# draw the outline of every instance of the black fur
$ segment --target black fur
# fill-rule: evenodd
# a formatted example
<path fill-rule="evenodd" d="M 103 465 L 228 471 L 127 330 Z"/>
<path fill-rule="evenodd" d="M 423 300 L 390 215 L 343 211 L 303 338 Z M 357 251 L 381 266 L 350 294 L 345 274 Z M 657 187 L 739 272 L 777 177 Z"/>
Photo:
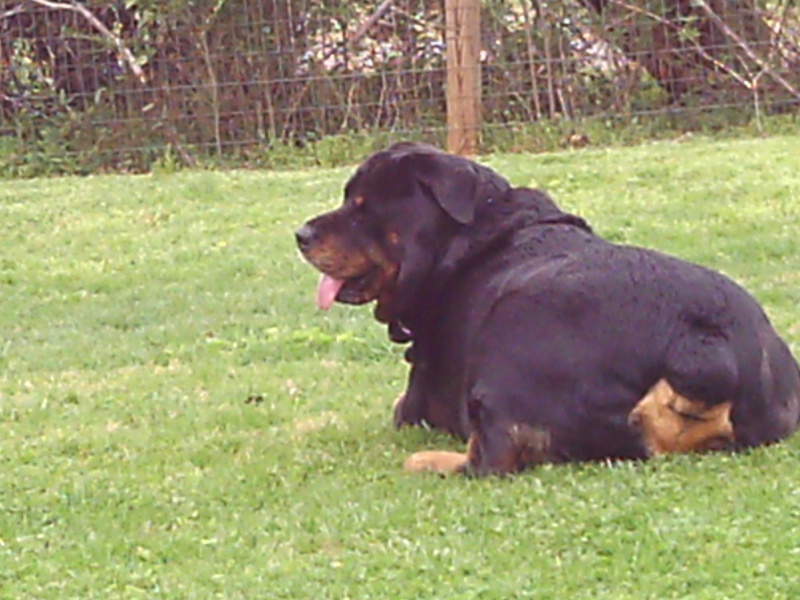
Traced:
<path fill-rule="evenodd" d="M 419 144 L 400 143 L 367 159 L 347 183 L 344 206 L 305 224 L 312 232 L 358 210 L 365 211 L 357 235 L 378 246 L 385 231 L 397 232 L 399 247 L 384 252 L 400 265 L 395 283 L 379 302 L 377 313 L 396 341 L 411 341 L 411 371 L 407 390 L 395 413 L 397 426 L 426 423 L 459 436 L 481 438 L 480 457 L 470 457 L 475 472 L 503 471 L 494 458 L 504 452 L 501 432 L 518 423 L 547 435 L 546 459 L 554 462 L 614 458 L 644 458 L 648 454 L 639 435 L 627 424 L 630 411 L 654 383 L 664 377 L 680 395 L 709 405 L 730 401 L 737 448 L 775 442 L 796 430 L 800 413 L 800 378 L 795 360 L 754 298 L 730 279 L 714 271 L 651 250 L 612 244 L 597 236 L 581 218 L 563 212 L 543 191 L 513 187 L 493 170 Z M 363 206 L 353 207 L 355 198 L 363 198 Z"/>

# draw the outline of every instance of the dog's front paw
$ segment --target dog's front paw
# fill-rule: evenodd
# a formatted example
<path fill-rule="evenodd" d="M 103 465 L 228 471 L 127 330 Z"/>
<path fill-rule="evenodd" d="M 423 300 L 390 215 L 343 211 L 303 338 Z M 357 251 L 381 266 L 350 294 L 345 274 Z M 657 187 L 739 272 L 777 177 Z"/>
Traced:
<path fill-rule="evenodd" d="M 404 470 L 408 472 L 432 472 L 446 475 L 464 472 L 468 461 L 468 454 L 446 451 L 423 451 L 412 454 L 404 463 Z"/>
<path fill-rule="evenodd" d="M 408 395 L 404 392 L 397 397 L 398 398 L 394 402 L 394 425 L 398 430 L 402 427 L 407 427 L 410 425 L 416 425 L 419 424 L 414 422 L 409 418 L 407 401 Z"/>

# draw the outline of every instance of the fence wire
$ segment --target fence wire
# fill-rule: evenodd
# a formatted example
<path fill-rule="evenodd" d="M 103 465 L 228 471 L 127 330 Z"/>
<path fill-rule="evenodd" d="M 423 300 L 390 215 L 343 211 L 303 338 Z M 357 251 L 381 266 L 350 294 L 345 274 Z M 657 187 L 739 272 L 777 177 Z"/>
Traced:
<path fill-rule="evenodd" d="M 333 2 L 310 0 L 200 0 L 89 2 L 27 0 L 0 2 L 0 170 L 145 170 L 167 153 L 186 165 L 217 159 L 243 164 L 266 162 L 282 149 L 315 146 L 334 136 L 411 137 L 441 141 L 446 120 L 446 61 L 444 0 L 400 0 Z M 724 122 L 776 112 L 795 113 L 800 105 L 800 15 L 795 0 L 484 0 L 481 10 L 482 136 L 486 144 L 514 143 L 513 136 L 538 135 L 558 125 L 560 131 L 582 132 L 581 124 L 593 119 L 612 125 L 649 122 L 662 126 L 715 113 Z"/>

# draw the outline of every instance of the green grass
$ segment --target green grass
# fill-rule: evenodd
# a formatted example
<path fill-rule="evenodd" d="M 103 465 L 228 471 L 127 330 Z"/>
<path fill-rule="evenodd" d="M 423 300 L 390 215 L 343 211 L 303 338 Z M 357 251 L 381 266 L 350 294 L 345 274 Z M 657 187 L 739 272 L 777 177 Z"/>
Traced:
<path fill-rule="evenodd" d="M 390 425 L 391 404 L 405 383 L 406 367 L 367 308 L 338 307 L 321 314 L 312 306 L 316 274 L 297 257 L 291 232 L 304 218 L 337 204 L 350 168 L 289 173 L 241 172 L 75 178 L 5 182 L 0 193 L 0 599 L 218 598 L 409 599 L 415 598 L 782 599 L 800 596 L 800 439 L 738 456 L 675 457 L 638 464 L 545 467 L 512 479 L 471 480 L 404 474 L 400 468 L 407 453 L 426 448 L 460 448 L 447 436 L 421 430 L 394 431 Z M 800 350 L 800 136 L 717 142 L 701 139 L 620 149 L 487 157 L 485 161 L 519 184 L 540 184 L 611 239 L 651 246 L 722 270 L 747 286 L 762 302 L 797 354 Z"/>

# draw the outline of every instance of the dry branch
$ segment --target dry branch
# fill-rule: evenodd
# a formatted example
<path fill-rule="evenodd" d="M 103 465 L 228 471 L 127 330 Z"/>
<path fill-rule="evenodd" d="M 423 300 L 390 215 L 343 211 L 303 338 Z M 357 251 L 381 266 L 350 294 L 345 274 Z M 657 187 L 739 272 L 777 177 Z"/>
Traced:
<path fill-rule="evenodd" d="M 85 6 L 75 3 L 69 3 L 53 2 L 49 0 L 27 0 L 30 2 L 54 10 L 64 10 L 78 13 L 85 19 L 102 35 L 115 45 L 120 55 L 129 68 L 143 85 L 147 80 L 144 72 L 138 64 L 134 55 L 121 39 L 112 32 L 90 11 Z"/>
<path fill-rule="evenodd" d="M 26 9 L 21 5 L 19 5 L 7 11 L 0 14 L 0 20 L 9 19 L 16 15 L 22 13 Z"/>
<path fill-rule="evenodd" d="M 78 13 L 92 25 L 100 34 L 113 43 L 122 59 L 142 86 L 147 83 L 147 77 L 133 54 L 121 38 L 108 29 L 96 16 L 83 5 L 76 3 L 69 3 L 55 2 L 48 0 L 29 0 L 27 1 L 52 10 L 64 10 Z M 166 128 L 165 132 L 187 166 L 195 166 L 196 162 L 192 155 L 181 144 L 175 131 Z"/>
<path fill-rule="evenodd" d="M 761 69 L 761 73 L 753 77 L 746 78 L 708 53 L 697 41 L 692 40 L 696 51 L 706 60 L 722 71 L 726 73 L 749 91 L 756 91 L 761 74 L 765 73 L 771 77 L 796 98 L 800 100 L 800 92 L 789 82 L 776 72 L 764 61 L 758 57 L 744 40 L 739 36 L 708 6 L 704 0 L 694 0 L 694 4 L 702 9 L 713 23 L 727 36 L 736 43 L 755 64 Z M 614 4 L 630 11 L 644 15 L 679 33 L 682 28 L 659 15 L 645 9 L 620 0 L 609 0 Z"/>
<path fill-rule="evenodd" d="M 393 0 L 384 0 L 377 8 L 373 14 L 369 18 L 365 20 L 352 36 L 348 38 L 347 43 L 352 45 L 366 35 L 375 24 L 391 7 Z"/>
<path fill-rule="evenodd" d="M 393 0 L 383 0 L 383 2 L 378 6 L 373 14 L 362 23 L 353 35 L 348 37 L 340 44 L 335 44 L 321 55 L 317 63 L 322 64 L 343 47 L 354 45 L 369 32 L 372 27 L 379 21 L 392 6 Z M 313 79 L 308 79 L 300 89 L 299 91 L 295 92 L 289 102 L 289 113 L 292 114 L 296 112 L 301 102 L 313 83 Z"/>
<path fill-rule="evenodd" d="M 704 59 L 710 63 L 715 67 L 726 73 L 745 88 L 751 91 L 753 90 L 753 84 L 744 78 L 733 69 L 715 58 L 710 54 L 696 41 L 692 40 L 694 48 L 700 55 Z M 645 16 L 676 32 L 680 32 L 682 28 L 678 25 L 659 15 L 640 7 L 627 3 L 622 0 L 611 0 L 612 3 L 625 9 Z"/>
<path fill-rule="evenodd" d="M 771 69 L 769 65 L 759 57 L 741 37 L 728 26 L 723 19 L 712 10 L 704 0 L 694 0 L 694 4 L 702 9 L 713 23 L 718 27 L 745 52 L 746 55 L 760 68 L 762 72 L 770 76 L 797 99 L 800 100 L 800 92 L 789 82 L 778 73 Z"/>

